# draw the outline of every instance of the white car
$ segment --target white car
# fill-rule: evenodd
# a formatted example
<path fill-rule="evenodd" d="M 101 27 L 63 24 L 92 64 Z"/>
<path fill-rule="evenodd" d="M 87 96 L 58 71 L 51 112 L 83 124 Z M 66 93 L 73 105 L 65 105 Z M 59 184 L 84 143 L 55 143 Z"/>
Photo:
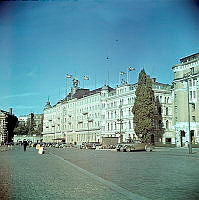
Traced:
<path fill-rule="evenodd" d="M 153 150 L 153 146 L 149 144 L 145 143 L 140 142 L 142 141 L 135 140 L 137 141 L 127 142 L 120 143 L 116 146 L 116 150 L 119 151 L 127 152 L 136 151 L 151 151 Z"/>

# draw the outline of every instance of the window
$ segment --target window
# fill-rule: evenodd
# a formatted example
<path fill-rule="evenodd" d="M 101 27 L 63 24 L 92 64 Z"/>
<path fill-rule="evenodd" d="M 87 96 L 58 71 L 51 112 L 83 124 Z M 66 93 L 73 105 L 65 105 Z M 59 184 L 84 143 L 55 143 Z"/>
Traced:
<path fill-rule="evenodd" d="M 192 117 L 193 122 L 196 122 L 196 118 L 197 117 L 193 116 Z"/>
<path fill-rule="evenodd" d="M 121 110 L 120 113 L 121 117 L 123 117 L 123 110 Z"/>
<path fill-rule="evenodd" d="M 192 111 L 195 111 L 195 104 L 193 102 L 192 107 Z"/>
<path fill-rule="evenodd" d="M 189 86 L 192 87 L 192 80 L 189 80 Z"/>
<path fill-rule="evenodd" d="M 113 130 L 113 124 L 111 122 L 111 130 Z"/>
<path fill-rule="evenodd" d="M 190 93 L 190 98 L 192 101 L 192 91 L 188 92 Z"/>
<path fill-rule="evenodd" d="M 166 129 L 170 128 L 169 127 L 169 123 L 167 119 L 166 121 Z"/>
<path fill-rule="evenodd" d="M 129 108 L 129 115 L 131 115 L 131 108 Z"/>
<path fill-rule="evenodd" d="M 196 97 L 196 91 L 193 91 L 193 99 L 197 98 Z"/>
<path fill-rule="evenodd" d="M 191 74 L 194 74 L 194 67 L 192 67 L 191 70 Z"/>
<path fill-rule="evenodd" d="M 129 129 L 131 129 L 131 121 L 129 119 Z"/>
<path fill-rule="evenodd" d="M 166 115 L 168 115 L 168 107 L 166 107 Z"/>
<path fill-rule="evenodd" d="M 193 86 L 196 86 L 197 84 L 197 79 L 193 79 Z"/>
<path fill-rule="evenodd" d="M 166 144 L 171 144 L 171 138 L 166 138 L 166 142 L 165 140 Z"/>

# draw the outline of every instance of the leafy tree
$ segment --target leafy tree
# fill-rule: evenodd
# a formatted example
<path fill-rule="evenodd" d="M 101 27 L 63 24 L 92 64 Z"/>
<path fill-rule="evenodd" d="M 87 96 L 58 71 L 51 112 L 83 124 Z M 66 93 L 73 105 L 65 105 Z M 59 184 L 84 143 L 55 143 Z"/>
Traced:
<path fill-rule="evenodd" d="M 35 114 L 31 113 L 29 118 L 28 118 L 26 126 L 28 130 L 28 135 L 32 135 L 35 134 L 35 126 L 34 115 Z"/>
<path fill-rule="evenodd" d="M 17 135 L 27 135 L 28 133 L 28 129 L 26 125 L 21 123 L 17 123 L 17 124 L 14 130 L 14 134 Z"/>
<path fill-rule="evenodd" d="M 134 128 L 135 132 L 139 139 L 143 142 L 149 142 L 150 140 L 150 136 L 153 132 L 154 134 L 155 122 L 155 113 L 156 109 L 154 93 L 152 89 L 152 81 L 150 77 L 145 73 L 144 69 L 140 72 L 139 76 L 138 85 L 135 93 L 136 95 L 135 102 L 132 111 L 134 115 L 133 121 L 134 123 Z"/>

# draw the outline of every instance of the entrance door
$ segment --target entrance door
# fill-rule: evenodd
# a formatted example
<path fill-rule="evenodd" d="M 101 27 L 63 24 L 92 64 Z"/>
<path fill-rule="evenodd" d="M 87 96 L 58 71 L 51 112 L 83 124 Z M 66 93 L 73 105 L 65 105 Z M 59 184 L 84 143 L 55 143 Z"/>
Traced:
<path fill-rule="evenodd" d="M 191 140 L 192 144 L 196 144 L 195 143 L 194 130 L 192 130 L 190 131 L 191 135 Z"/>
<path fill-rule="evenodd" d="M 183 137 L 185 137 L 185 131 L 181 130 L 180 133 L 180 146 L 183 147 L 184 145 L 183 141 Z"/>

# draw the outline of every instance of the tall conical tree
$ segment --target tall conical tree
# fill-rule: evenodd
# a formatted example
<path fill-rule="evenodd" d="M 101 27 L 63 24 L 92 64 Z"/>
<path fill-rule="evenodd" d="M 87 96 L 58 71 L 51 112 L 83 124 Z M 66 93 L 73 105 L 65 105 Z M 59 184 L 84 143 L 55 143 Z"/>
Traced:
<path fill-rule="evenodd" d="M 138 85 L 135 93 L 136 95 L 134 105 L 132 110 L 134 115 L 133 119 L 134 125 L 134 130 L 139 139 L 143 142 L 149 142 L 150 135 L 153 133 L 154 128 L 155 112 L 156 110 L 154 93 L 152 89 L 152 81 L 150 77 L 145 73 L 144 69 L 140 72 L 139 76 Z"/>

